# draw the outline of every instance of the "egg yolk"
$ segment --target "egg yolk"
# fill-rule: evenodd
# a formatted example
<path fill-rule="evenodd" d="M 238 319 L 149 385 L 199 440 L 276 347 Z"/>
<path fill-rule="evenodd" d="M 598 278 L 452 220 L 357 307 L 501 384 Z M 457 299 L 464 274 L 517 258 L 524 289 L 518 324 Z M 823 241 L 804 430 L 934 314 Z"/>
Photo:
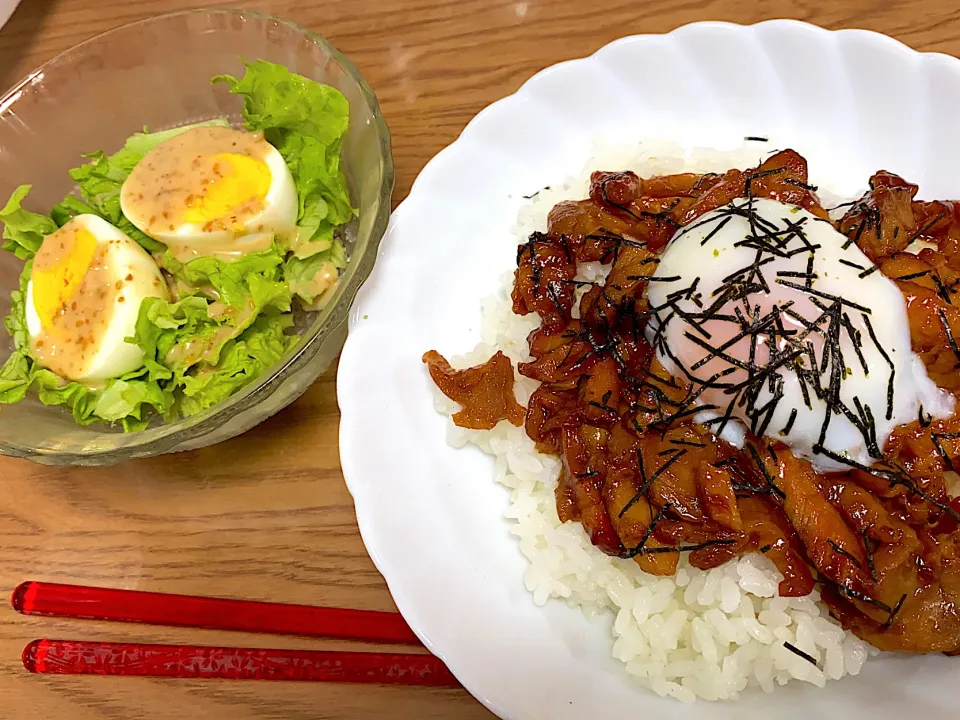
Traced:
<path fill-rule="evenodd" d="M 51 329 L 54 324 L 54 318 L 61 309 L 77 292 L 96 254 L 97 242 L 93 234 L 83 228 L 63 228 L 47 238 L 36 256 L 32 272 L 34 306 L 44 328 Z"/>
<path fill-rule="evenodd" d="M 183 221 L 193 224 L 201 225 L 226 218 L 236 209 L 252 203 L 257 204 L 262 203 L 270 189 L 271 181 L 271 173 L 266 163 L 248 156 L 232 153 L 219 153 L 208 158 L 213 176 L 200 191 L 186 197 L 186 208 L 182 216 Z"/>

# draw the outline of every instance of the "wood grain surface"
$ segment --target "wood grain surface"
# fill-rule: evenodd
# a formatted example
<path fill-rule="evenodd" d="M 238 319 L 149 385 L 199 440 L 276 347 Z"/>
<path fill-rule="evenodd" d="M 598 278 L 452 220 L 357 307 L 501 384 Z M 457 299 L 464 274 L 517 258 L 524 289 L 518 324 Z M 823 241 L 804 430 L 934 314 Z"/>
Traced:
<path fill-rule="evenodd" d="M 0 593 L 8 597 L 14 586 L 26 578 L 80 582 L 129 588 L 375 609 L 394 609 L 388 590 L 365 552 L 339 465 L 335 369 L 331 369 L 295 404 L 248 434 L 213 448 L 103 469 L 54 469 L 0 457 Z M 960 5 L 950 0 L 611 0 L 601 4 L 570 0 L 249 0 L 244 6 L 286 17 L 327 37 L 356 64 L 378 94 L 393 135 L 397 180 L 394 202 L 402 200 L 425 162 L 454 139 L 471 117 L 489 103 L 516 90 L 532 73 L 561 60 L 587 55 L 622 34 L 662 32 L 701 19 L 752 22 L 779 17 L 803 19 L 829 28 L 860 27 L 887 33 L 916 48 L 960 55 Z M 19 665 L 24 643 L 39 636 L 308 648 L 347 646 L 315 641 L 24 618 L 14 613 L 4 599 L 0 612 L 0 711 L 5 717 L 79 720 L 141 718 L 394 718 L 399 720 L 491 717 L 484 708 L 463 691 L 258 683 L 200 682 L 30 676 Z M 7 87 L 54 54 L 104 30 L 167 10 L 239 3 L 210 0 L 25 0 L 0 33 L 0 86 Z"/>

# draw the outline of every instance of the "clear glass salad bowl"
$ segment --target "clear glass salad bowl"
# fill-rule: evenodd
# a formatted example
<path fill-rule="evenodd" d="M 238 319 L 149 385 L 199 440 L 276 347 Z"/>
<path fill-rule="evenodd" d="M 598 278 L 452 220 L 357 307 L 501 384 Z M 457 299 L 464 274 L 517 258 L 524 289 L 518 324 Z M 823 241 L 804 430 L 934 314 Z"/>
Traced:
<path fill-rule="evenodd" d="M 324 39 L 289 22 L 253 12 L 229 10 L 196 10 L 165 15 L 112 30 L 64 52 L 35 71 L 0 99 L 0 197 L 5 198 L 21 183 L 33 186 L 25 207 L 44 213 L 73 189 L 67 170 L 78 165 L 82 154 L 102 149 L 110 153 L 120 148 L 129 135 L 146 127 L 157 130 L 224 116 L 237 123 L 241 118 L 242 100 L 221 84 L 211 87 L 210 78 L 221 74 L 243 75 L 242 60 L 264 59 L 339 89 L 350 102 L 350 128 L 343 145 L 343 165 L 357 217 L 347 228 L 345 242 L 349 261 L 335 295 L 321 311 L 302 314 L 297 323 L 300 340 L 279 363 L 230 398 L 202 413 L 167 424 L 156 424 L 141 432 L 127 433 L 102 425 L 77 426 L 68 410 L 44 406 L 34 397 L 17 404 L 0 406 L 0 453 L 54 465 L 96 465 L 206 446 L 242 433 L 294 401 L 333 362 L 345 339 L 347 314 L 357 291 L 371 271 L 389 216 L 394 177 L 389 134 L 375 95 L 353 65 Z M 10 292 L 16 288 L 23 263 L 6 251 L 0 254 L 0 316 L 10 313 Z M 10 336 L 0 329 L 0 364 L 14 349 Z"/>

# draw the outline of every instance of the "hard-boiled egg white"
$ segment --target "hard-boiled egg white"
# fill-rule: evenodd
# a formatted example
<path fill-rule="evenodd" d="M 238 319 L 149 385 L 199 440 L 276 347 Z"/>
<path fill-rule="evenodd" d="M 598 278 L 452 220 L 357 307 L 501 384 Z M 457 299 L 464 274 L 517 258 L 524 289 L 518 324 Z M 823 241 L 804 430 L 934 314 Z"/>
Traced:
<path fill-rule="evenodd" d="M 249 245 L 251 237 L 285 236 L 295 232 L 298 209 L 298 196 L 292 175 L 280 153 L 260 135 L 226 127 L 209 126 L 190 129 L 167 140 L 150 151 L 134 168 L 121 189 L 121 208 L 125 216 L 141 231 L 175 249 L 183 249 L 200 255 L 226 252 Z"/>
<path fill-rule="evenodd" d="M 168 297 L 167 286 L 155 262 L 138 244 L 121 231 L 98 216 L 81 214 L 44 239 L 34 259 L 27 290 L 25 313 L 32 356 L 43 366 L 68 379 L 83 382 L 95 382 L 120 376 L 138 368 L 143 362 L 142 352 L 137 345 L 124 341 L 133 335 L 141 302 L 148 297 Z"/>
<path fill-rule="evenodd" d="M 868 465 L 877 460 L 892 429 L 917 418 L 920 412 L 943 418 L 953 413 L 953 398 L 935 386 L 912 347 L 904 299 L 894 282 L 884 276 L 860 250 L 829 223 L 800 208 L 765 199 L 741 199 L 701 217 L 679 233 L 668 246 L 647 291 L 654 314 L 647 333 L 665 367 L 701 391 L 698 401 L 705 408 L 700 417 L 728 439 L 742 444 L 745 429 L 787 443 L 796 454 L 809 458 L 820 471 L 847 470 L 850 462 Z"/>

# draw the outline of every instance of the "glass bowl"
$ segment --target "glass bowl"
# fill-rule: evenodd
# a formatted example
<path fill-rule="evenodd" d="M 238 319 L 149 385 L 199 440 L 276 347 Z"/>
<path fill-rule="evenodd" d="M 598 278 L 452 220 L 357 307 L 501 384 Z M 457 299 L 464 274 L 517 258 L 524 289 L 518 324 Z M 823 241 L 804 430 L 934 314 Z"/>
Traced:
<path fill-rule="evenodd" d="M 219 74 L 243 75 L 241 57 L 281 63 L 292 71 L 338 88 L 350 102 L 350 128 L 343 145 L 343 167 L 358 216 L 347 228 L 345 240 L 349 261 L 336 293 L 322 310 L 299 317 L 300 341 L 276 366 L 227 400 L 197 415 L 130 434 L 105 425 L 78 426 L 63 408 L 44 406 L 33 396 L 17 404 L 0 406 L 0 453 L 56 465 L 105 465 L 132 458 L 197 448 L 219 442 L 246 431 L 295 400 L 333 361 L 345 340 L 347 313 L 358 289 L 370 273 L 389 218 L 394 177 L 389 134 L 375 95 L 353 65 L 324 39 L 289 22 L 253 12 L 228 10 L 197 10 L 164 15 L 109 31 L 66 51 L 37 69 L 0 100 L 0 204 L 18 184 L 33 184 L 26 208 L 43 213 L 75 188 L 66 171 L 80 164 L 82 154 L 101 149 L 113 153 L 133 133 L 145 127 L 158 130 L 224 116 L 237 123 L 241 120 L 242 99 L 229 94 L 224 85 L 210 86 L 210 78 Z M 8 315 L 11 291 L 16 288 L 23 262 L 4 251 L 0 255 L 0 316 Z M 12 339 L 0 329 L 0 363 L 12 352 Z"/>

